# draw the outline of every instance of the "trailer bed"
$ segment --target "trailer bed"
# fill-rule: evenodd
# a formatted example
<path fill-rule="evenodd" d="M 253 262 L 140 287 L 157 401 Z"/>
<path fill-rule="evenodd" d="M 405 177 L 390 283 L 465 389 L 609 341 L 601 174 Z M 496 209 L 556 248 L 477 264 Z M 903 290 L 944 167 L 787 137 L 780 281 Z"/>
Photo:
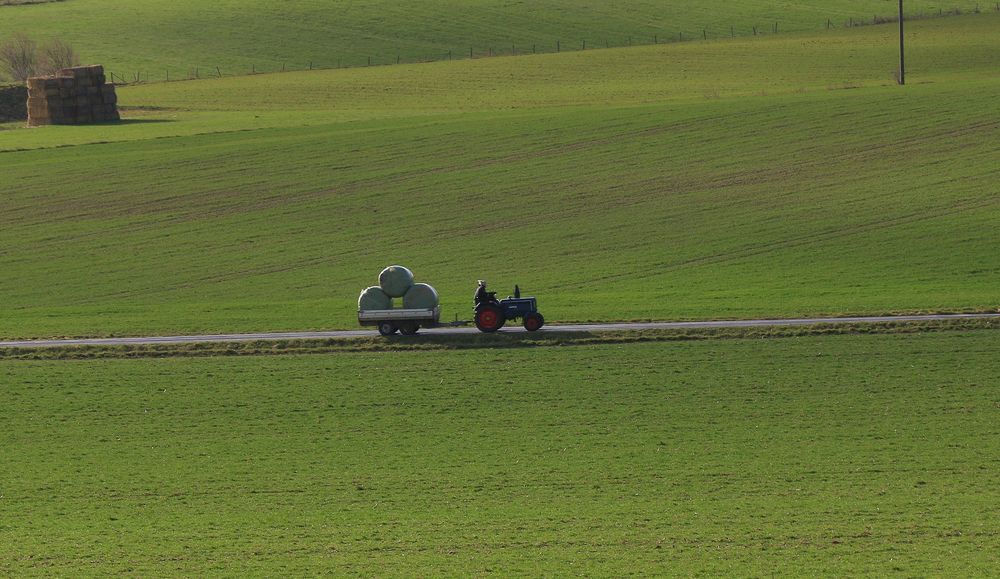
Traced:
<path fill-rule="evenodd" d="M 376 325 L 381 322 L 385 321 L 394 322 L 432 322 L 436 324 L 440 316 L 440 307 L 436 307 L 432 309 L 402 309 L 380 310 L 359 310 L 358 315 L 358 320 L 361 325 Z"/>

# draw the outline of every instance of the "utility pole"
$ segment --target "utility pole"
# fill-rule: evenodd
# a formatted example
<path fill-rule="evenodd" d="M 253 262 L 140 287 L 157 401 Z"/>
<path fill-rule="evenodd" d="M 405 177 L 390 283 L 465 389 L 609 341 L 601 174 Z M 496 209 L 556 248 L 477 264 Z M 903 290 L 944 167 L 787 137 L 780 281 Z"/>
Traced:
<path fill-rule="evenodd" d="M 899 44 L 900 50 L 898 84 L 901 85 L 905 85 L 905 61 L 904 38 L 904 23 L 903 0 L 899 0 Z"/>

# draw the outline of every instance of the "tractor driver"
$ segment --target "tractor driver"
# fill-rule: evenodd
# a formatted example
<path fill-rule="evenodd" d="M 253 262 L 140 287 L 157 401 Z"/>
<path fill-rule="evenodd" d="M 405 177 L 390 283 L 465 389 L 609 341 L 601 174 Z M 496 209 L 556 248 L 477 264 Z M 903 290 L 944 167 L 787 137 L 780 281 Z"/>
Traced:
<path fill-rule="evenodd" d="M 486 284 L 486 280 L 478 280 L 478 287 L 475 293 L 474 298 L 474 305 L 478 306 L 482 303 L 485 303 L 489 302 L 489 297 L 487 291 Z"/>

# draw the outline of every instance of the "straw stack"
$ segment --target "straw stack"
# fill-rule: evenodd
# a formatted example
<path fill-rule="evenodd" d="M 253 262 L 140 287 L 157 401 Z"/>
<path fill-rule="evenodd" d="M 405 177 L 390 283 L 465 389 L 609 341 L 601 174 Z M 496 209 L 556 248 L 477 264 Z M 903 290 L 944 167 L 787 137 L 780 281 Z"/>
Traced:
<path fill-rule="evenodd" d="M 117 104 L 117 98 L 114 85 L 107 84 L 103 66 L 96 65 L 63 69 L 51 76 L 30 78 L 27 82 L 28 88 L 28 126 L 85 124 L 120 120 Z"/>

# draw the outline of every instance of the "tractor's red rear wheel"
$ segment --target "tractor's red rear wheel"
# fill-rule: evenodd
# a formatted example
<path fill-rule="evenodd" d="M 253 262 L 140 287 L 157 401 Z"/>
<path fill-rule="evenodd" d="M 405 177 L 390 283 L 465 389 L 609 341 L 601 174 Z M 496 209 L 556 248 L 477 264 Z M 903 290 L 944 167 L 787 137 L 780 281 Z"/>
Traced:
<path fill-rule="evenodd" d="M 503 327 L 505 320 L 502 310 L 498 307 L 490 305 L 481 308 L 475 315 L 475 323 L 478 329 L 483 332 L 494 332 Z"/>

